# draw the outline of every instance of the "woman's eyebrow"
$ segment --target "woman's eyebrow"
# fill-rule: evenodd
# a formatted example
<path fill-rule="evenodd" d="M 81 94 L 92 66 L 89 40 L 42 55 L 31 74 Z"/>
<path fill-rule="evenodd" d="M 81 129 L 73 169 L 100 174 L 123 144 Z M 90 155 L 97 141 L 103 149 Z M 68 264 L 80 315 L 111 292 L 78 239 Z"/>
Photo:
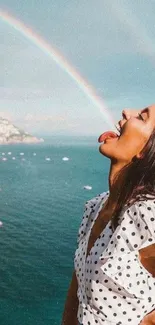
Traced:
<path fill-rule="evenodd" d="M 143 113 L 147 113 L 148 118 L 150 115 L 149 108 L 147 107 L 145 108 L 140 112 Z"/>

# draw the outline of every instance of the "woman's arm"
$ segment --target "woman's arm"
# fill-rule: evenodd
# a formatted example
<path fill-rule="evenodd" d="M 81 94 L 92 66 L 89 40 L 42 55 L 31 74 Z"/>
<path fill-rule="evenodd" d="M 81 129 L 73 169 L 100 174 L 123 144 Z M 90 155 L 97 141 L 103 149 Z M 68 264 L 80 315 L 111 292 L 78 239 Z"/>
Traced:
<path fill-rule="evenodd" d="M 74 270 L 72 278 L 68 292 L 65 305 L 62 321 L 62 325 L 77 325 L 78 323 L 77 317 L 78 307 L 79 304 L 77 295 L 78 285 L 76 275 Z"/>
<path fill-rule="evenodd" d="M 155 311 L 154 309 L 151 313 L 145 316 L 140 324 L 141 325 L 155 325 Z"/>
<path fill-rule="evenodd" d="M 155 277 L 155 244 L 149 246 L 148 247 L 144 248 L 139 251 L 140 260 L 143 265 L 147 270 L 148 272 L 152 274 L 153 277 Z M 140 324 L 141 325 L 155 325 L 155 308 L 152 312 L 145 316 Z"/>
<path fill-rule="evenodd" d="M 152 274 L 153 277 L 155 277 L 155 244 L 151 244 L 153 245 L 150 245 L 146 247 L 139 250 L 139 252 L 140 260 L 143 265 L 148 272 Z"/>

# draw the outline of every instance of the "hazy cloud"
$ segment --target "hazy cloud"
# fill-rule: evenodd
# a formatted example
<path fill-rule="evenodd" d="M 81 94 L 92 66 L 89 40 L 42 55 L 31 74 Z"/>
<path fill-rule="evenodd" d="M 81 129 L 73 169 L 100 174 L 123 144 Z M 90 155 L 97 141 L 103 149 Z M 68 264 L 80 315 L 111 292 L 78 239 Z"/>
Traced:
<path fill-rule="evenodd" d="M 154 17 L 155 4 L 153 0 L 147 1 L 143 0 L 139 2 L 132 0 L 101 0 L 79 1 L 49 0 L 45 2 L 14 0 L 1 0 L 2 6 L 33 29 L 58 50 L 94 87 L 99 95 L 103 97 L 116 118 L 120 117 L 120 113 L 124 106 L 141 106 L 154 101 L 155 64 L 154 57 L 155 48 L 154 43 L 155 32 Z M 38 130 L 51 132 L 51 127 L 59 131 L 61 127 L 65 132 L 94 133 L 98 134 L 98 130 L 107 127 L 97 108 L 72 79 L 43 51 L 10 26 L 0 20 L 0 110 L 4 112 L 23 127 L 38 131 Z M 25 120 L 24 116 L 33 116 L 32 120 Z M 65 117 L 65 121 L 60 119 L 55 116 Z"/>

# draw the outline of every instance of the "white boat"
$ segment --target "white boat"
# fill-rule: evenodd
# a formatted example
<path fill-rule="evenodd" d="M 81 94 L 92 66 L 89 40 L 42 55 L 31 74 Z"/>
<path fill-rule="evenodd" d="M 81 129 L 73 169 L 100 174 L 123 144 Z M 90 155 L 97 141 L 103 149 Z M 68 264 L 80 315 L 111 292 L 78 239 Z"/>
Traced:
<path fill-rule="evenodd" d="M 19 154 L 22 156 L 24 156 L 24 153 L 22 152 Z"/>
<path fill-rule="evenodd" d="M 87 190 L 92 190 L 92 186 L 87 185 L 86 184 L 83 188 Z"/>
<path fill-rule="evenodd" d="M 68 161 L 70 159 L 67 157 L 63 157 L 62 160 L 64 161 Z"/>
<path fill-rule="evenodd" d="M 12 155 L 12 152 L 8 152 L 8 155 Z"/>
<path fill-rule="evenodd" d="M 46 161 L 50 161 L 51 159 L 47 157 L 48 158 L 45 158 Z"/>

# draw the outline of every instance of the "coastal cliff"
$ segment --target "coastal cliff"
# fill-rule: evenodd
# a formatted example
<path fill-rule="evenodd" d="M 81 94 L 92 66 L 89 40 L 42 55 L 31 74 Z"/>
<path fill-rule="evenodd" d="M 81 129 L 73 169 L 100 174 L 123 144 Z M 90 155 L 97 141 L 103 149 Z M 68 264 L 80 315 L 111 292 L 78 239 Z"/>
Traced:
<path fill-rule="evenodd" d="M 40 139 L 36 137 L 29 134 L 30 133 L 25 132 L 12 124 L 10 121 L 4 118 L 0 117 L 0 145 L 4 144 L 10 144 L 23 143 L 27 144 L 40 143 L 45 141 L 42 138 Z"/>

